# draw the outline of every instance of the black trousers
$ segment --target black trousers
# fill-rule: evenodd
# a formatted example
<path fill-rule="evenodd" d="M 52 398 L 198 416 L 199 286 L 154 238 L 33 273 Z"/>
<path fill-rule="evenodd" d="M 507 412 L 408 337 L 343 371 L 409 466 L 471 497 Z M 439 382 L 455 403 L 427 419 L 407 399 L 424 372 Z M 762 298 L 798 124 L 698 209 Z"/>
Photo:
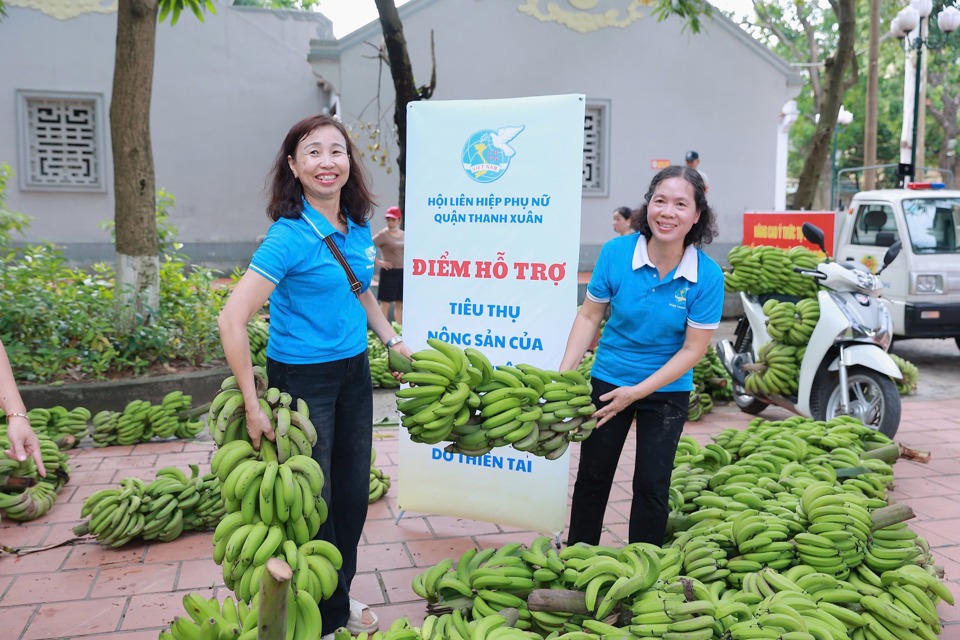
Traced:
<path fill-rule="evenodd" d="M 637 424 L 636 455 L 632 486 L 632 500 L 629 521 L 629 542 L 646 542 L 662 546 L 667 522 L 669 488 L 677 446 L 688 414 L 689 392 L 657 392 L 636 402 L 593 431 L 580 445 L 580 460 L 574 490 L 568 544 L 579 542 L 599 544 L 605 511 L 623 447 L 634 418 Z M 599 397 L 617 387 L 594 377 L 592 382 L 594 402 L 598 408 L 608 403 L 599 402 Z"/>
<path fill-rule="evenodd" d="M 320 464 L 325 480 L 321 494 L 328 507 L 328 519 L 321 526 L 316 538 L 330 541 L 339 549 L 343 557 L 337 588 L 332 597 L 319 603 L 322 617 L 322 634 L 331 633 L 347 623 L 349 615 L 349 591 L 356 572 L 358 547 L 367 514 L 373 425 L 372 390 L 368 356 L 365 351 L 357 356 L 320 364 L 291 365 L 268 360 L 269 384 L 302 399 L 309 405 L 310 419 L 318 432 L 318 440 L 313 449 L 313 458 Z"/>

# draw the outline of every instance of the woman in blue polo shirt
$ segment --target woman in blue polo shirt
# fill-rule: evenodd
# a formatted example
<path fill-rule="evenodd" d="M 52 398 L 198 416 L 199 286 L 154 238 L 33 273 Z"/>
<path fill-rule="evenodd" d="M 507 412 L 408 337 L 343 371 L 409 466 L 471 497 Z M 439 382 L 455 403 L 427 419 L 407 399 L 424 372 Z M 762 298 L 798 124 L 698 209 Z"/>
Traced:
<path fill-rule="evenodd" d="M 640 233 L 616 238 L 603 245 L 585 299 L 572 327 L 560 367 L 561 371 L 576 368 L 593 339 L 609 307 L 610 315 L 601 337 L 591 371 L 597 428 L 581 445 L 579 467 L 574 491 L 568 542 L 600 543 L 604 512 L 624 442 L 634 419 L 637 425 L 637 446 L 628 537 L 630 542 L 662 544 L 667 523 L 669 486 L 676 449 L 687 415 L 693 367 L 705 353 L 721 317 L 724 292 L 722 269 L 700 249 L 717 235 L 715 214 L 706 201 L 704 181 L 694 169 L 671 165 L 654 176 L 635 221 Z"/>
<path fill-rule="evenodd" d="M 356 148 L 340 121 L 320 114 L 297 122 L 286 135 L 272 169 L 267 216 L 274 221 L 220 315 L 219 323 L 225 355 L 244 395 L 247 428 L 256 449 L 263 438 L 275 439 L 268 417 L 262 412 L 255 389 L 246 324 L 270 300 L 270 334 L 267 348 L 269 384 L 306 401 L 319 438 L 312 451 L 326 478 L 322 495 L 329 508 L 328 517 L 317 536 L 334 543 L 344 556 L 336 594 L 320 603 L 324 636 L 345 625 L 354 634 L 376 630 L 379 620 L 369 607 L 349 598 L 349 589 L 356 570 L 357 549 L 367 513 L 372 426 L 372 385 L 367 354 L 367 326 L 389 347 L 408 355 L 410 351 L 387 321 L 369 287 L 376 253 L 368 222 L 374 204 Z M 348 272 L 325 242 L 328 237 L 338 249 L 356 280 L 355 292 Z"/>

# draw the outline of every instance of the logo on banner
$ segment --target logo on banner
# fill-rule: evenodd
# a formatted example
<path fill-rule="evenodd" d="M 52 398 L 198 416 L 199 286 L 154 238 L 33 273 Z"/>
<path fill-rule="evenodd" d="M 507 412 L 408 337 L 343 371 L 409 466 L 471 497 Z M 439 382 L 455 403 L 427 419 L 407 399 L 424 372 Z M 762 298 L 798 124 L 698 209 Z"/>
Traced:
<path fill-rule="evenodd" d="M 491 183 L 503 176 L 510 164 L 510 160 L 517 152 L 508 144 L 523 131 L 525 126 L 504 127 L 497 130 L 480 130 L 471 135 L 465 143 L 462 153 L 462 164 L 465 172 L 473 180 L 480 183 Z"/>

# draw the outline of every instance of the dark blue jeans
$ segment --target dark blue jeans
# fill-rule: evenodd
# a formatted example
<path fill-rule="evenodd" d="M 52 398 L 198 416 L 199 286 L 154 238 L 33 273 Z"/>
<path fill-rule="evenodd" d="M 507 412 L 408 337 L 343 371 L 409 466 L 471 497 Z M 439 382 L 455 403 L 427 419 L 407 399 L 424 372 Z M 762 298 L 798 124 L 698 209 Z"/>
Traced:
<path fill-rule="evenodd" d="M 647 542 L 662 546 L 667 522 L 669 489 L 676 449 L 688 414 L 689 392 L 656 392 L 623 410 L 581 442 L 579 467 L 574 489 L 568 544 L 579 542 L 599 545 L 605 510 L 624 444 L 634 418 L 637 422 L 636 455 L 632 486 L 632 499 L 628 534 L 629 542 Z M 594 377 L 592 381 L 594 402 L 597 407 L 605 405 L 598 397 L 617 387 Z"/>
<path fill-rule="evenodd" d="M 356 572 L 357 550 L 367 514 L 373 419 L 372 388 L 368 357 L 365 352 L 354 357 L 326 363 L 302 365 L 289 365 L 270 360 L 267 366 L 269 384 L 305 401 L 309 407 L 310 419 L 318 432 L 318 440 L 313 449 L 313 457 L 321 465 L 325 478 L 322 496 L 329 508 L 328 517 L 316 537 L 333 543 L 343 555 L 337 590 L 331 598 L 320 602 L 324 634 L 330 633 L 347 623 L 349 612 L 349 589 Z"/>

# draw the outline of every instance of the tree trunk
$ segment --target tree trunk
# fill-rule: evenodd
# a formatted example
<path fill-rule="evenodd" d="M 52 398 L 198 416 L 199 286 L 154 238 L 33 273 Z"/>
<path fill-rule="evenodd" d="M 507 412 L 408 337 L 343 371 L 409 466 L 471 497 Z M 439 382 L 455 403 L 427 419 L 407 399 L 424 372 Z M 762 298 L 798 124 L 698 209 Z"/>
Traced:
<path fill-rule="evenodd" d="M 940 88 L 941 104 L 939 110 L 931 103 L 927 108 L 935 122 L 942 128 L 942 142 L 938 156 L 938 166 L 951 172 L 950 174 L 941 176 L 942 180 L 951 184 L 953 188 L 957 188 L 958 172 L 960 165 L 957 161 L 956 144 L 955 140 L 960 136 L 960 129 L 958 117 L 960 113 L 960 94 L 954 85 L 947 80 L 945 73 L 930 71 L 928 79 L 931 87 Z"/>
<path fill-rule="evenodd" d="M 139 318 L 146 318 L 159 308 L 159 256 L 155 207 L 155 178 L 149 126 L 158 6 L 158 0 L 119 0 L 115 62 L 110 112 L 110 122 L 114 175 L 116 252 L 116 306 L 120 329 L 130 331 Z"/>
<path fill-rule="evenodd" d="M 401 23 L 394 0 L 375 0 L 379 16 L 396 96 L 394 121 L 397 127 L 398 149 L 397 161 L 399 170 L 399 198 L 398 203 L 401 209 L 405 209 L 406 121 L 407 103 L 430 98 L 435 87 L 436 77 L 435 61 L 433 67 L 430 85 L 417 89 Z"/>
<path fill-rule="evenodd" d="M 823 97 L 819 111 L 820 117 L 811 141 L 810 152 L 800 174 L 798 188 L 792 203 L 792 209 L 811 209 L 826 162 L 832 152 L 832 138 L 843 96 L 849 82 L 847 76 L 848 69 L 853 68 L 855 77 L 854 47 L 856 37 L 855 0 L 839 0 L 835 3 L 837 16 L 838 34 L 838 43 L 835 53 L 826 63 L 826 80 Z"/>
<path fill-rule="evenodd" d="M 878 89 L 879 28 L 880 12 L 880 0 L 870 0 L 870 15 L 868 67 L 864 130 L 864 165 L 868 167 L 877 165 Z M 864 190 L 873 190 L 876 186 L 876 169 L 866 169 L 864 175 Z"/>

